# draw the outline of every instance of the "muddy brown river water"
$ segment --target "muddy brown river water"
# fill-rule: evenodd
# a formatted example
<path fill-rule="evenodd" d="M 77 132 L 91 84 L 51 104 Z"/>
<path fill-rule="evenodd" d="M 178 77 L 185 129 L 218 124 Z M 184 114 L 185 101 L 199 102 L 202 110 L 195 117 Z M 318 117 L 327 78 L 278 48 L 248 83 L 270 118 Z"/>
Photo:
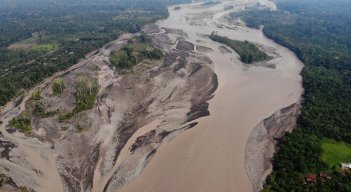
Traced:
<path fill-rule="evenodd" d="M 224 3 L 209 7 L 203 7 L 198 4 L 183 5 L 180 10 L 174 10 L 174 6 L 169 8 L 170 15 L 168 19 L 157 22 L 159 27 L 182 29 L 188 36 L 185 40 L 197 45 L 204 46 L 215 50 L 206 54 L 214 61 L 214 70 L 218 76 L 219 86 L 209 106 L 210 116 L 201 119 L 196 127 L 178 136 L 169 142 L 163 144 L 141 174 L 133 181 L 123 187 L 121 191 L 128 192 L 140 191 L 149 192 L 221 192 L 236 191 L 241 192 L 253 190 L 244 165 L 246 143 L 253 128 L 262 120 L 268 117 L 277 110 L 297 102 L 303 91 L 300 73 L 303 66 L 293 52 L 277 44 L 263 35 L 260 30 L 234 25 L 227 21 L 222 17 L 234 10 L 224 11 L 224 5 L 233 5 L 235 9 L 239 10 L 244 7 L 256 4 L 256 1 L 228 1 Z M 219 48 L 221 45 L 210 40 L 202 35 L 208 35 L 213 31 L 217 31 L 219 35 L 226 36 L 232 39 L 241 40 L 247 40 L 259 44 L 269 50 L 273 50 L 278 57 L 267 63 L 275 65 L 275 68 L 256 66 L 244 66 L 233 53 L 225 53 Z"/>

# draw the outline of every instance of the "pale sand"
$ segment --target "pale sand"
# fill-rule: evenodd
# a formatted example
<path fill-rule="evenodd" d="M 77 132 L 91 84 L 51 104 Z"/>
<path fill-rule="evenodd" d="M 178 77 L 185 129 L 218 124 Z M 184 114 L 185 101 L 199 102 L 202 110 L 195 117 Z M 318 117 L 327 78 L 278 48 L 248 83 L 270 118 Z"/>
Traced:
<path fill-rule="evenodd" d="M 178 136 L 169 142 L 162 145 L 140 176 L 118 191 L 133 192 L 139 191 L 148 192 L 207 192 L 249 191 L 253 190 L 244 166 L 246 142 L 252 130 L 259 122 L 272 114 L 277 110 L 296 102 L 302 94 L 301 78 L 299 74 L 303 65 L 292 52 L 268 39 L 260 31 L 238 26 L 238 30 L 232 30 L 228 28 L 217 28 L 215 23 L 222 22 L 218 19 L 225 15 L 222 4 L 204 9 L 191 9 L 192 5 L 182 6 L 181 10 L 175 11 L 170 7 L 170 18 L 156 23 L 162 27 L 176 28 L 184 30 L 189 36 L 186 40 L 195 44 L 197 40 L 201 39 L 202 45 L 216 50 L 208 54 L 215 64 L 215 71 L 218 75 L 219 85 L 214 97 L 210 102 L 210 116 L 201 119 L 196 127 Z M 215 43 L 196 33 L 209 34 L 215 29 L 219 34 L 234 39 L 251 41 L 275 48 L 281 57 L 270 62 L 276 64 L 277 69 L 271 69 L 260 67 L 251 67 L 245 70 L 240 61 L 231 54 L 222 54 L 218 48 L 220 44 Z M 214 11 L 213 18 L 195 16 L 195 22 L 191 18 L 195 13 Z M 224 4 L 233 4 L 238 9 L 246 4 L 241 1 L 233 1 Z M 198 25 L 189 26 L 189 17 L 192 23 L 198 23 Z"/>

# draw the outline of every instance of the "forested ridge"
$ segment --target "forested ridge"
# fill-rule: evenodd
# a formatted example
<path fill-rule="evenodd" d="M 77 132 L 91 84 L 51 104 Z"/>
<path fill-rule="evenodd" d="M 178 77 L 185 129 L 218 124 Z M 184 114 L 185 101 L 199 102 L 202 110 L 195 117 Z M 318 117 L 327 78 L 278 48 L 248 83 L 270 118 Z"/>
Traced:
<path fill-rule="evenodd" d="M 117 38 L 122 32 L 129 32 L 133 33 L 139 31 L 143 25 L 154 22 L 159 19 L 168 17 L 167 4 L 172 3 L 191 2 L 188 0 L 136 0 L 132 1 L 126 0 L 104 0 L 100 1 L 88 0 L 84 1 L 68 0 L 0 0 L 0 22 L 1 26 L 0 31 L 0 106 L 3 105 L 12 98 L 21 93 L 21 90 L 28 89 L 54 73 L 66 69 L 76 63 L 88 53 Z"/>
<path fill-rule="evenodd" d="M 264 33 L 277 42 L 293 50 L 296 54 L 305 64 L 302 74 L 303 78 L 303 86 L 305 90 L 302 110 L 295 130 L 291 133 L 278 140 L 278 150 L 273 161 L 273 172 L 267 179 L 264 191 L 351 191 L 351 172 L 341 170 L 339 165 L 330 166 L 327 162 L 322 160 L 323 148 L 330 140 L 334 143 L 351 143 L 351 12 L 351 2 L 344 0 L 311 0 L 307 1 L 301 0 L 294 1 L 290 0 L 277 0 L 278 11 L 262 10 L 247 10 L 241 13 L 231 13 L 232 17 L 240 17 L 251 27 L 264 26 Z M 332 179 L 325 179 L 318 175 L 316 181 L 306 182 L 306 176 L 310 174 L 327 173 Z M 338 155 L 337 151 L 332 155 Z"/>

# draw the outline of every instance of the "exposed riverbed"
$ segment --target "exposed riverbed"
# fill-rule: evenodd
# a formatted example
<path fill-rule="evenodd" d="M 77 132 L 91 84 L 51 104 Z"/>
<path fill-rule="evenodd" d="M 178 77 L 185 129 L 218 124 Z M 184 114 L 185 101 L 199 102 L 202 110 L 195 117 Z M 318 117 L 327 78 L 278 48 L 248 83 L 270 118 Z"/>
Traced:
<path fill-rule="evenodd" d="M 218 77 L 219 85 L 214 97 L 209 103 L 210 116 L 200 119 L 199 124 L 193 128 L 161 146 L 139 177 L 125 186 L 121 191 L 168 192 L 203 192 L 254 191 L 244 165 L 246 144 L 252 130 L 264 119 L 270 116 L 276 111 L 297 102 L 303 91 L 300 73 L 303 65 L 291 51 L 266 38 L 260 30 L 252 29 L 226 21 L 223 16 L 234 10 L 224 10 L 224 6 L 233 5 L 235 10 L 239 10 L 246 6 L 256 5 L 256 1 L 232 1 L 208 7 L 204 7 L 198 4 L 184 5 L 179 10 L 169 7 L 170 17 L 157 23 L 159 27 L 178 29 L 182 30 L 186 35 L 184 39 L 196 45 L 209 48 L 206 54 L 210 57 L 214 64 L 214 69 Z M 268 51 L 273 51 L 277 57 L 267 63 L 275 67 L 254 66 L 247 66 L 242 64 L 234 54 L 223 50 L 221 45 L 210 40 L 204 35 L 208 35 L 213 31 L 217 31 L 219 35 L 238 40 L 247 40 L 259 44 Z"/>

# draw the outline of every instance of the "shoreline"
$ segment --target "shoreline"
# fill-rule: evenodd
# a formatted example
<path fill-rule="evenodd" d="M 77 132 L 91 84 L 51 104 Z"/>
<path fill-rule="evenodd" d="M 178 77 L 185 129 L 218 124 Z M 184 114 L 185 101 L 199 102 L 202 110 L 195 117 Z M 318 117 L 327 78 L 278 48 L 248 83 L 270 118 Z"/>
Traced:
<path fill-rule="evenodd" d="M 285 107 L 277 111 L 269 117 L 261 121 L 252 131 L 246 145 L 245 154 L 245 166 L 247 174 L 250 179 L 253 186 L 254 191 L 257 192 L 263 189 L 264 183 L 267 177 L 272 171 L 272 160 L 277 149 L 277 143 L 276 139 L 281 138 L 284 134 L 292 131 L 296 126 L 296 120 L 300 112 L 301 104 L 300 100 L 295 103 L 287 107 Z"/>

